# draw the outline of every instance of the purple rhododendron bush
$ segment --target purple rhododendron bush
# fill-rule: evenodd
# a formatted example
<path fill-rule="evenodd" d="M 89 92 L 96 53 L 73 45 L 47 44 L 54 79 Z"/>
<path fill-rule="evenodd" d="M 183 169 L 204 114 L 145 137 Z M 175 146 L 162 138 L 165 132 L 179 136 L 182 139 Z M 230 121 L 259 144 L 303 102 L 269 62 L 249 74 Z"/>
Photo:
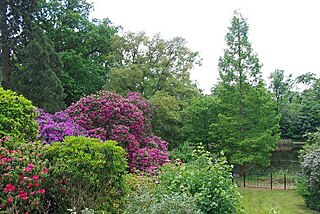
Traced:
<path fill-rule="evenodd" d="M 77 102 L 73 104 L 66 110 L 52 115 L 39 110 L 39 115 L 36 120 L 39 126 L 39 134 L 38 139 L 45 143 L 51 143 L 57 141 L 62 142 L 65 136 L 77 136 L 79 135 L 97 138 L 103 141 L 108 140 L 113 140 L 119 142 L 122 147 L 126 150 L 129 168 L 130 172 L 142 171 L 152 173 L 161 165 L 167 162 L 168 158 L 167 147 L 168 143 L 152 133 L 151 127 L 151 123 L 153 112 L 153 108 L 149 102 L 142 99 L 138 93 L 131 93 L 125 98 L 120 95 L 110 92 L 102 91 L 97 94 L 92 95 L 82 98 Z"/>
<path fill-rule="evenodd" d="M 69 115 L 62 111 L 63 112 L 58 112 L 53 115 L 45 112 L 41 109 L 37 109 L 38 114 L 39 115 L 35 118 L 38 123 L 39 131 L 38 138 L 36 138 L 46 144 L 50 144 L 53 142 L 59 142 L 63 141 L 64 137 L 67 136 L 88 136 L 88 132 L 82 127 L 76 123 L 73 119 L 69 117 Z"/>
<path fill-rule="evenodd" d="M 167 162 L 168 158 L 167 147 L 168 143 L 153 135 L 151 128 L 151 120 L 153 111 L 152 107 L 148 101 L 142 99 L 138 93 L 129 93 L 126 98 L 114 93 L 102 91 L 97 94 L 92 95 L 82 98 L 64 111 L 77 123 L 88 131 L 88 136 L 106 140 L 110 139 L 119 142 L 122 147 L 126 150 L 130 172 L 135 172 L 136 170 L 153 173 L 158 166 Z"/>

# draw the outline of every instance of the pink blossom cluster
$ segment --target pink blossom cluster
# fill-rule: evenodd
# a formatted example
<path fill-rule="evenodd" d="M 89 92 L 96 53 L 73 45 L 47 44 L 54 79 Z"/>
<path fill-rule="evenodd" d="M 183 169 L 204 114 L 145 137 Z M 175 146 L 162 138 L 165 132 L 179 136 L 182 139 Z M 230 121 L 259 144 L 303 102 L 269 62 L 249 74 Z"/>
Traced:
<path fill-rule="evenodd" d="M 130 171 L 135 172 L 136 170 L 153 173 L 159 165 L 163 165 L 168 159 L 167 146 L 167 142 L 162 140 L 158 137 L 153 135 L 151 128 L 151 122 L 153 111 L 151 104 L 147 101 L 142 99 L 140 95 L 136 93 L 131 93 L 125 98 L 117 94 L 103 91 L 97 94 L 81 98 L 77 103 L 73 104 L 67 109 L 65 111 L 74 121 L 87 130 L 90 137 L 95 137 L 104 140 L 112 139 L 120 143 L 120 144 L 126 151 Z"/>
<path fill-rule="evenodd" d="M 20 148 L 10 149 L 4 144 L 11 143 L 1 140 L 3 145 L 0 148 L 0 210 L 7 210 L 15 206 L 20 211 L 24 213 L 28 213 L 33 210 L 40 204 L 40 199 L 46 192 L 43 187 L 47 176 L 48 170 L 45 165 L 40 159 L 41 153 L 27 151 L 24 148 L 26 144 L 21 146 Z"/>

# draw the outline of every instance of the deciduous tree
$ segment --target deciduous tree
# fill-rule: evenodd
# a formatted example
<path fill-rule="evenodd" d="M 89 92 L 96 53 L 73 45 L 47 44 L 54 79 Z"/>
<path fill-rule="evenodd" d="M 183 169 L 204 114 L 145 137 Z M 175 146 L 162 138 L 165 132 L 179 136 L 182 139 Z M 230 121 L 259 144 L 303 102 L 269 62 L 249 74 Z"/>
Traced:
<path fill-rule="evenodd" d="M 170 40 L 164 40 L 159 33 L 150 38 L 143 32 L 135 33 L 130 32 L 121 37 L 115 37 L 113 42 L 114 50 L 113 55 L 115 68 L 111 69 L 108 81 L 104 88 L 122 94 L 132 91 L 141 93 L 143 97 L 149 99 L 158 91 L 163 91 L 179 99 L 188 99 L 199 94 L 199 90 L 192 83 L 190 79 L 190 71 L 195 65 L 201 63 L 197 52 L 192 51 L 186 47 L 186 41 L 182 38 L 177 37 Z"/>
<path fill-rule="evenodd" d="M 109 19 L 100 20 L 94 19 L 90 21 L 89 16 L 93 6 L 84 0 L 50 0 L 43 3 L 42 9 L 39 13 L 38 24 L 47 34 L 49 40 L 53 42 L 53 46 L 55 50 L 61 58 L 63 65 L 61 79 L 63 87 L 65 90 L 66 96 L 64 100 L 67 106 L 84 96 L 94 93 L 102 88 L 106 81 L 108 72 L 112 61 L 109 57 L 111 50 L 111 41 L 112 37 L 117 31 L 117 27 L 113 26 Z"/>

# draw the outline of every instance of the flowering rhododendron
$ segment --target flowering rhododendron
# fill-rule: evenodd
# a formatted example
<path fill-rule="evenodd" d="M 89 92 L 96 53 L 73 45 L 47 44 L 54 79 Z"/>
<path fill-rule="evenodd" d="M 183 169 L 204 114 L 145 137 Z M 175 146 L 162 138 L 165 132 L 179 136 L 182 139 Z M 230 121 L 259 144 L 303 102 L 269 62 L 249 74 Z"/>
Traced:
<path fill-rule="evenodd" d="M 71 105 L 65 112 L 77 123 L 88 131 L 88 135 L 103 140 L 111 139 L 117 141 L 126 150 L 129 167 L 132 172 L 139 170 L 152 173 L 156 170 L 158 166 L 163 164 L 168 160 L 167 147 L 167 142 L 162 140 L 158 137 L 153 135 L 151 128 L 151 122 L 153 111 L 152 107 L 148 101 L 142 99 L 138 93 L 131 93 L 125 98 L 117 94 L 108 92 L 100 92 L 97 94 L 82 98 L 76 103 Z"/>
<path fill-rule="evenodd" d="M 36 210 L 39 203 L 44 196 L 45 190 L 43 186 L 47 178 L 48 170 L 46 166 L 46 162 L 43 158 L 41 153 L 42 145 L 35 143 L 19 144 L 15 145 L 15 142 L 2 139 L 0 143 L 0 211 L 7 211 L 10 213 L 15 212 L 24 213 Z"/>
<path fill-rule="evenodd" d="M 66 113 L 62 112 L 58 112 L 53 115 L 46 113 L 42 110 L 38 109 L 39 113 L 38 117 L 36 119 L 37 123 L 38 121 L 39 131 L 38 140 L 40 140 L 44 143 L 49 143 L 61 141 L 63 140 L 65 136 L 86 136 L 88 135 L 87 131 L 71 119 Z"/>

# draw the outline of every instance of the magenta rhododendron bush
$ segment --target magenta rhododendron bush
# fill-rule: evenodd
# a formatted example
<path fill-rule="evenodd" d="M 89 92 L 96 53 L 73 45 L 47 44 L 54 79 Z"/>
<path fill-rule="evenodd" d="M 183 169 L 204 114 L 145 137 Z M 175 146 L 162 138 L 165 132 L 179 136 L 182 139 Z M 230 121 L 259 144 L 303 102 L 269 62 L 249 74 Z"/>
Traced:
<path fill-rule="evenodd" d="M 158 137 L 153 135 L 151 128 L 151 120 L 153 111 L 152 107 L 148 101 L 142 99 L 138 93 L 131 93 L 125 98 L 117 94 L 103 91 L 97 94 L 88 96 L 80 99 L 77 103 L 73 104 L 67 109 L 65 111 L 75 122 L 88 131 L 88 136 L 106 140 L 110 139 L 119 142 L 122 147 L 126 150 L 130 171 L 134 172 L 137 170 L 153 173 L 157 166 L 162 165 L 168 160 L 167 143 Z"/>

